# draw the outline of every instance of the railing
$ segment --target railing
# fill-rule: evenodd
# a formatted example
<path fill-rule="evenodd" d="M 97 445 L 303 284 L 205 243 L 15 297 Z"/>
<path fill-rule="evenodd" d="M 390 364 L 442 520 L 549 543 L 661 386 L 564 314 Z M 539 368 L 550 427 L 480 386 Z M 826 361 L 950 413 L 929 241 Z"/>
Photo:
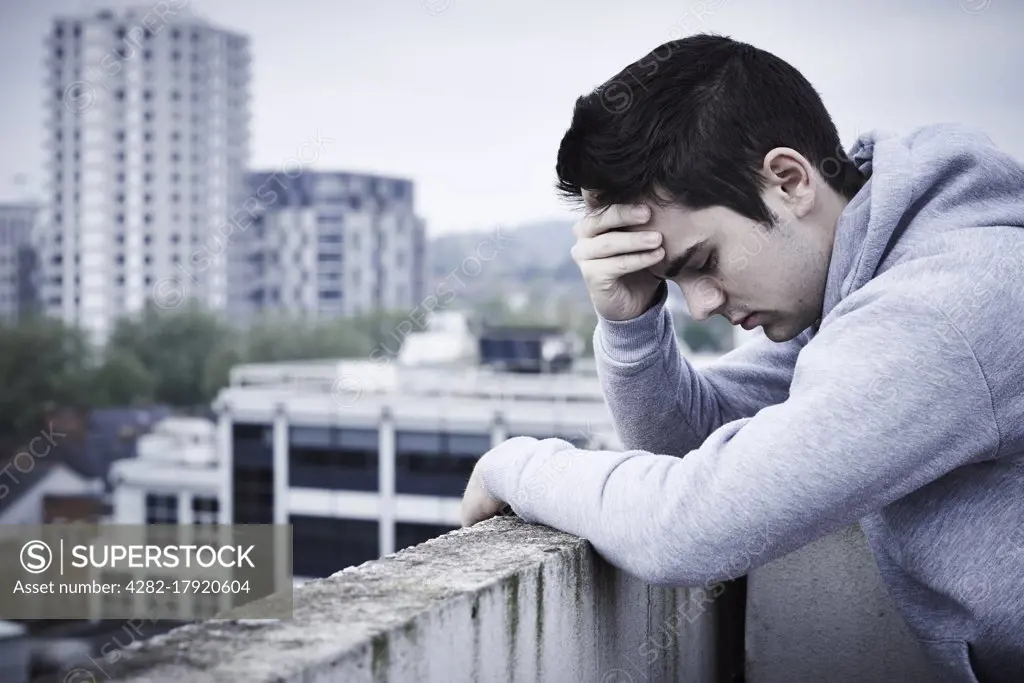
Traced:
<path fill-rule="evenodd" d="M 187 625 L 127 649 L 94 680 L 158 683 L 229 683 L 234 682 L 455 683 L 461 681 L 530 681 L 624 683 L 721 680 L 720 628 L 728 588 L 722 585 L 713 590 L 652 588 L 606 564 L 582 539 L 510 518 L 497 518 L 296 588 L 294 619 L 268 622 L 212 621 Z"/>

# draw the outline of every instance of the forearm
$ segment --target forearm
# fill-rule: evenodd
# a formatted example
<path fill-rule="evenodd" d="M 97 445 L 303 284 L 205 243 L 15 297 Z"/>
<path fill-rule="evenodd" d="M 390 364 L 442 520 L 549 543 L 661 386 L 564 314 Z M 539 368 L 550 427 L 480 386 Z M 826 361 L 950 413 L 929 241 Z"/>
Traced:
<path fill-rule="evenodd" d="M 708 435 L 722 423 L 721 414 L 713 389 L 681 354 L 669 312 L 664 308 L 665 292 L 647 313 L 632 320 L 616 322 L 599 319 L 594 338 L 595 359 L 603 392 L 620 438 L 625 448 L 665 454 L 681 455 L 699 446 Z"/>
<path fill-rule="evenodd" d="M 525 441 L 521 436 L 485 455 L 479 466 L 484 487 L 496 499 L 506 501 L 525 522 L 544 524 L 587 539 L 601 556 L 615 566 L 647 582 L 660 585 L 699 585 L 731 578 L 744 573 L 768 547 L 767 539 L 745 534 L 715 533 L 729 529 L 735 510 L 731 505 L 704 506 L 708 464 L 707 458 L 684 458 L 633 451 L 620 452 L 579 450 L 559 439 Z M 698 520 L 687 513 L 689 500 L 703 510 Z"/>

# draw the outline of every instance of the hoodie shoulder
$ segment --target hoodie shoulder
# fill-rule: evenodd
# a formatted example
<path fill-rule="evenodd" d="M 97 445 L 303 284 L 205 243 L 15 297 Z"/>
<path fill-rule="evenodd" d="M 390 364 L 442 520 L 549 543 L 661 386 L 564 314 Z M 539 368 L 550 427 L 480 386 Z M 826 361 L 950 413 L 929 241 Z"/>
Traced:
<path fill-rule="evenodd" d="M 980 129 L 956 122 L 940 122 L 920 126 L 912 131 L 905 139 L 909 148 L 922 148 L 932 145 L 939 145 L 944 148 L 955 147 L 968 147 L 972 148 L 987 147 L 995 149 L 995 145 L 989 136 Z"/>

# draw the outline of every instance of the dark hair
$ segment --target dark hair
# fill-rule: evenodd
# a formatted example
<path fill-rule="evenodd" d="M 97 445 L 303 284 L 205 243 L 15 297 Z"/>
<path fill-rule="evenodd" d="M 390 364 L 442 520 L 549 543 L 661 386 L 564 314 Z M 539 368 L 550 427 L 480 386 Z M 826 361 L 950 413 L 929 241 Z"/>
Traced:
<path fill-rule="evenodd" d="M 750 219 L 770 225 L 773 217 L 759 195 L 763 185 L 761 170 L 766 152 L 783 145 L 801 153 L 815 166 L 832 189 L 851 199 L 864 184 L 864 178 L 842 149 L 837 130 L 814 87 L 793 67 L 770 53 L 726 37 L 700 34 L 663 44 L 576 102 L 571 125 L 562 139 L 557 158 L 557 192 L 568 200 L 582 202 L 581 187 L 592 191 L 599 209 L 615 204 L 646 201 L 664 205 L 672 201 L 692 209 L 723 205 Z"/>

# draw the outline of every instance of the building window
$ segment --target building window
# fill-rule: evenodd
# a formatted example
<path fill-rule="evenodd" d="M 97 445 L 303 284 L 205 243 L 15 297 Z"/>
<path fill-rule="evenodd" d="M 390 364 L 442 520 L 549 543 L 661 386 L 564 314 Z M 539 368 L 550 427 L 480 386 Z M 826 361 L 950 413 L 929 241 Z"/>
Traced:
<path fill-rule="evenodd" d="M 397 431 L 396 436 L 396 492 L 401 493 L 461 497 L 477 459 L 491 448 L 491 434 L 465 434 L 441 432 L 411 431 Z"/>
<path fill-rule="evenodd" d="M 217 524 L 219 517 L 219 502 L 216 497 L 204 496 L 197 496 L 192 499 L 193 520 L 194 524 Z"/>
<path fill-rule="evenodd" d="M 395 551 L 401 550 L 408 547 L 417 545 L 450 532 L 459 527 L 448 525 L 442 525 L 402 522 L 397 522 L 395 526 Z"/>
<path fill-rule="evenodd" d="M 272 466 L 265 468 L 236 468 L 234 480 L 234 523 L 239 524 L 272 524 L 274 515 L 273 474 Z"/>
<path fill-rule="evenodd" d="M 347 567 L 361 564 L 379 558 L 378 522 L 374 520 L 360 520 L 314 516 L 292 515 L 289 520 L 292 527 L 293 550 L 293 575 L 302 577 L 321 578 L 329 576 Z"/>
<path fill-rule="evenodd" d="M 150 493 L 146 495 L 145 505 L 147 525 L 159 524 L 178 524 L 178 496 L 175 494 L 154 494 Z"/>
<path fill-rule="evenodd" d="M 359 429 L 292 426 L 289 433 L 290 485 L 295 487 L 328 488 L 339 490 L 378 491 L 378 433 L 376 429 Z"/>
<path fill-rule="evenodd" d="M 235 423 L 232 432 L 233 488 L 233 522 L 237 524 L 269 524 L 273 522 L 274 504 L 273 449 L 272 429 L 271 425 Z"/>

